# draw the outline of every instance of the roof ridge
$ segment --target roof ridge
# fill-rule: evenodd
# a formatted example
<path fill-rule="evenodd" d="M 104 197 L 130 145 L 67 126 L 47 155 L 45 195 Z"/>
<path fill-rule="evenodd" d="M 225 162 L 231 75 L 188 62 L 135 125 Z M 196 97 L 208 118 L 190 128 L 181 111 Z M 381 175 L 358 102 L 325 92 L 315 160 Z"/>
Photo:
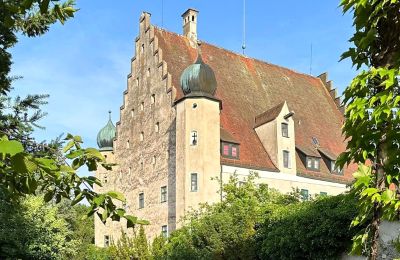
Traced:
<path fill-rule="evenodd" d="M 301 72 L 297 71 L 293 69 L 289 68 L 279 65 L 271 63 L 268 62 L 257 58 L 247 56 L 231 50 L 216 45 L 208 42 L 207 41 L 199 40 L 202 44 L 205 44 L 210 46 L 230 53 L 240 57 L 258 62 L 269 65 L 274 66 L 278 68 L 284 69 L 300 75 L 315 79 L 320 79 L 318 78 L 320 77 L 311 75 Z M 174 32 L 168 30 L 157 26 L 158 25 L 153 25 L 155 29 L 166 32 L 167 33 L 173 34 L 180 37 L 185 38 L 187 38 L 185 36 L 178 33 Z"/>

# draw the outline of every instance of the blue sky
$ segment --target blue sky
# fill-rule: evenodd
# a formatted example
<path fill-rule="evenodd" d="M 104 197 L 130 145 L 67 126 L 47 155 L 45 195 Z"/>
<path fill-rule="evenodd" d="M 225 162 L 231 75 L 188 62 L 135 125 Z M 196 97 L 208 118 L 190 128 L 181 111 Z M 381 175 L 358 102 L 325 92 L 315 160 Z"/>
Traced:
<path fill-rule="evenodd" d="M 241 52 L 242 38 L 242 0 L 223 1 L 197 0 L 164 0 L 162 13 L 162 0 L 129 0 L 107 1 L 103 0 L 91 1 L 77 0 L 77 6 L 80 10 L 75 17 L 64 25 L 55 24 L 45 36 L 32 39 L 21 36 L 19 42 L 13 49 L 13 74 L 25 77 L 16 82 L 13 94 L 50 93 L 49 104 L 42 108 L 49 114 L 41 123 L 46 129 L 36 131 L 36 138 L 50 140 L 62 133 L 80 134 L 88 146 L 96 146 L 96 136 L 99 129 L 105 125 L 108 117 L 107 111 L 111 109 L 114 123 L 119 119 L 119 108 L 122 103 L 122 94 L 126 87 L 126 78 L 130 68 L 130 60 L 134 53 L 134 39 L 138 33 L 138 22 L 141 11 L 149 11 L 152 15 L 151 20 L 153 24 L 178 33 L 182 33 L 182 23 L 180 15 L 189 7 L 200 10 L 198 21 L 198 36 L 202 40 L 236 52 Z M 340 94 L 355 74 L 349 61 L 338 62 L 340 56 L 349 46 L 348 40 L 353 32 L 351 16 L 342 14 L 338 5 L 340 0 L 326 0 L 322 1 L 308 0 L 299 1 L 295 0 L 278 1 L 247 0 L 246 13 L 247 46 L 246 55 L 306 73 L 310 71 L 310 48 L 313 44 L 313 56 L 312 75 L 318 75 L 326 70 Z"/>

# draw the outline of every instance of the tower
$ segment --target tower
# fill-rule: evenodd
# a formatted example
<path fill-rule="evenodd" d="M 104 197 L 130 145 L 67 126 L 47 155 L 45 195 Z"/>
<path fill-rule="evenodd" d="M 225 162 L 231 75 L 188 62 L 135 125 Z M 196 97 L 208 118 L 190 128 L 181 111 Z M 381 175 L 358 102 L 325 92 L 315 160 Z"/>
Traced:
<path fill-rule="evenodd" d="M 199 203 L 203 203 L 207 202 L 211 203 L 216 202 L 220 199 L 219 193 L 220 185 L 216 178 L 220 176 L 220 115 L 221 101 L 214 96 L 217 86 L 217 82 L 212 68 L 203 62 L 200 53 L 196 62 L 185 69 L 181 76 L 181 87 L 184 94 L 183 98 L 177 101 L 176 106 L 176 200 L 176 210 L 177 222 L 188 211 L 192 208 L 197 208 Z M 178 223 L 178 228 L 182 223 Z"/>
<path fill-rule="evenodd" d="M 113 144 L 116 133 L 116 129 L 111 119 L 111 111 L 109 111 L 109 119 L 107 123 L 99 132 L 97 136 L 97 142 L 99 149 L 100 153 L 106 158 L 107 163 L 115 163 Z M 109 231 L 110 225 L 109 221 L 104 225 L 99 218 L 95 215 L 95 244 L 97 245 L 106 247 L 110 245 L 111 241 L 111 232 Z M 104 168 L 102 166 L 98 166 L 96 173 L 96 177 L 101 181 L 102 187 L 95 185 L 94 188 L 96 192 L 105 192 L 111 190 L 115 190 L 108 184 L 112 183 L 113 176 L 110 171 L 108 171 Z"/>
<path fill-rule="evenodd" d="M 198 11 L 194 9 L 189 9 L 182 14 L 183 22 L 183 35 L 191 40 L 192 42 L 196 43 L 197 41 L 197 19 Z"/>

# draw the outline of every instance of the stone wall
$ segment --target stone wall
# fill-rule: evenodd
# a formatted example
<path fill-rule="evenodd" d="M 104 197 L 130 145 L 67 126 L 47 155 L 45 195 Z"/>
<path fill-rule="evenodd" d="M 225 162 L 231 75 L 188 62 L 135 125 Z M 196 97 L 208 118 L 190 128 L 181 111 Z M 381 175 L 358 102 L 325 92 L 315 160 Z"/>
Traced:
<path fill-rule="evenodd" d="M 131 72 L 127 78 L 127 88 L 123 96 L 123 104 L 120 110 L 120 119 L 117 124 L 116 137 L 114 144 L 114 150 L 117 166 L 112 172 L 108 173 L 109 177 L 102 190 L 114 190 L 122 192 L 127 200 L 125 207 L 127 214 L 131 214 L 150 221 L 150 225 L 144 228 L 150 240 L 161 233 L 161 227 L 175 222 L 175 208 L 173 199 L 175 183 L 174 177 L 175 169 L 175 110 L 173 106 L 173 95 L 170 76 L 167 72 L 167 65 L 162 59 L 162 50 L 158 48 L 158 39 L 154 35 L 154 29 L 150 22 L 150 14 L 144 12 L 140 18 L 140 30 L 139 35 L 135 40 L 135 56 L 131 61 Z M 104 245 L 103 239 L 104 235 L 110 235 L 115 241 L 120 235 L 123 224 L 108 222 L 106 227 L 96 219 L 96 245 L 100 246 Z M 161 202 L 161 186 L 168 186 L 168 202 Z M 144 193 L 144 208 L 139 209 L 139 193 Z"/>

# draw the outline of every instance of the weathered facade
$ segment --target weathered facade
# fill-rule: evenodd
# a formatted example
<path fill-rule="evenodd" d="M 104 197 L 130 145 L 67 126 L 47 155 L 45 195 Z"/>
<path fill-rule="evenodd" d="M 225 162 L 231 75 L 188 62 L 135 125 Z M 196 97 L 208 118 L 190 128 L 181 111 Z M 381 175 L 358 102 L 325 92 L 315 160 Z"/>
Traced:
<path fill-rule="evenodd" d="M 97 187 L 97 191 L 114 190 L 122 192 L 127 199 L 126 205 L 122 205 L 128 213 L 151 222 L 146 228 L 147 235 L 152 238 L 162 233 L 167 234 L 182 224 L 180 220 L 188 210 L 203 202 L 215 202 L 221 199 L 219 183 L 211 178 L 218 177 L 226 182 L 234 173 L 244 182 L 251 171 L 257 171 L 260 177 L 257 181 L 288 193 L 294 188 L 302 189 L 305 197 L 312 194 L 338 194 L 346 189 L 346 184 L 351 180 L 350 169 L 341 170 L 333 168 L 337 155 L 346 148 L 340 131 L 343 118 L 339 100 L 325 73 L 317 78 L 240 55 L 197 40 L 197 10 L 190 9 L 183 14 L 183 36 L 152 26 L 149 13 L 142 13 L 139 23 L 140 30 L 135 42 L 135 56 L 131 61 L 131 72 L 127 78 L 127 89 L 124 94 L 112 147 L 106 146 L 100 141 L 107 138 L 103 130 L 99 134 L 99 146 L 109 161 L 119 164 L 110 172 L 100 169 L 96 175 L 103 183 L 103 188 Z M 95 241 L 97 246 L 106 246 L 112 240 L 117 240 L 125 223 L 108 221 L 105 226 L 96 218 L 95 223 Z"/>

